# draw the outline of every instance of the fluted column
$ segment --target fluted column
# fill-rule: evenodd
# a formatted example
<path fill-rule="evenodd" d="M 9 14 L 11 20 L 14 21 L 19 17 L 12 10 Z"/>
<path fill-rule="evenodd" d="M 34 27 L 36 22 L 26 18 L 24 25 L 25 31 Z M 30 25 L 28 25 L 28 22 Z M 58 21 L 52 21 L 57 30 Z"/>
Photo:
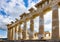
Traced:
<path fill-rule="evenodd" d="M 27 29 L 26 24 L 27 26 L 26 21 L 24 21 L 24 25 L 23 32 L 23 40 L 26 40 L 27 38 Z"/>
<path fill-rule="evenodd" d="M 17 40 L 17 26 L 15 26 L 15 40 Z"/>
<path fill-rule="evenodd" d="M 12 41 L 13 39 L 13 27 L 12 29 Z"/>
<path fill-rule="evenodd" d="M 44 13 L 40 13 L 39 18 L 39 32 L 38 37 L 39 39 L 43 39 L 44 31 L 44 16 L 42 14 Z"/>
<path fill-rule="evenodd" d="M 10 36 L 9 37 L 9 40 L 13 40 L 13 28 L 9 29 L 9 31 L 10 35 L 9 33 Z"/>
<path fill-rule="evenodd" d="M 12 35 L 11 30 L 10 28 L 10 41 L 12 39 Z"/>
<path fill-rule="evenodd" d="M 20 23 L 18 30 L 19 28 L 18 33 L 18 40 L 21 40 L 22 30 L 21 29 L 21 25 Z"/>
<path fill-rule="evenodd" d="M 10 40 L 10 29 L 8 29 L 8 40 Z"/>
<path fill-rule="evenodd" d="M 16 32 L 17 30 L 16 35 L 16 40 L 18 40 L 18 33 L 19 25 L 17 25 L 17 29 Z"/>
<path fill-rule="evenodd" d="M 34 39 L 34 19 L 32 17 L 30 20 L 30 32 L 29 39 L 32 40 Z"/>
<path fill-rule="evenodd" d="M 59 39 L 59 20 L 58 9 L 58 5 L 54 5 L 53 7 L 52 5 L 52 39 Z"/>
<path fill-rule="evenodd" d="M 12 40 L 15 40 L 15 27 L 13 27 L 12 30 Z"/>
<path fill-rule="evenodd" d="M 13 29 L 13 40 L 15 40 L 15 26 Z"/>
<path fill-rule="evenodd" d="M 10 40 L 13 40 L 13 36 L 12 32 L 13 32 L 11 27 L 10 32 Z"/>

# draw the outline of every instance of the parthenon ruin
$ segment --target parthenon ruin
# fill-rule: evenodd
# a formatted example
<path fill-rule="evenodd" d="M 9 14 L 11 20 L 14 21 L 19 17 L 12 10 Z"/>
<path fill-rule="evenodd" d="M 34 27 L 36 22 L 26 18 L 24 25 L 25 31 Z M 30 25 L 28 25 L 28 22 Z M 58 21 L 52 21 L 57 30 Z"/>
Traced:
<path fill-rule="evenodd" d="M 37 8 L 35 11 L 34 8 L 31 8 L 29 9 L 30 13 L 24 13 L 22 15 L 20 15 L 20 20 L 16 19 L 16 21 L 14 22 L 13 21 L 11 22 L 12 23 L 7 25 L 7 28 L 8 28 L 8 40 L 34 40 L 34 38 L 36 36 L 36 34 L 39 34 L 37 35 L 38 39 L 44 39 L 44 33 L 45 35 L 48 33 L 50 35 L 50 33 L 49 32 L 44 32 L 44 17 L 43 16 L 45 15 L 45 13 L 49 11 L 52 10 L 52 33 L 51 33 L 52 35 L 51 35 L 51 39 L 60 39 L 60 35 L 59 35 L 59 17 L 58 17 L 58 9 L 60 5 L 60 0 L 43 0 L 36 4 L 35 7 Z M 39 19 L 39 33 L 34 34 L 34 20 L 33 19 L 36 18 L 38 15 L 40 19 Z M 29 34 L 29 37 L 28 37 L 29 39 L 27 39 L 27 34 L 28 34 L 27 28 L 26 28 L 26 22 L 29 20 L 30 20 L 30 34 Z M 23 29 L 21 28 L 21 24 L 24 23 L 24 26 Z M 22 34 L 22 37 L 21 37 Z M 38 24 L 37 24 L 38 25 Z M 46 33 L 46 34 L 45 33 Z M 18 36 L 17 36 L 18 35 Z"/>

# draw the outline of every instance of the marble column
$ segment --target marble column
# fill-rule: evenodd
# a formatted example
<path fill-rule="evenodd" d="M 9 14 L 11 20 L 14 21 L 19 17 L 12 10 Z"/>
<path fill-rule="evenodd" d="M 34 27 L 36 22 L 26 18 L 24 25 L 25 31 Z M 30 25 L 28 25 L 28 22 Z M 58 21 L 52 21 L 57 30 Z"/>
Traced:
<path fill-rule="evenodd" d="M 34 19 L 32 17 L 30 20 L 30 30 L 29 39 L 32 40 L 34 39 Z"/>
<path fill-rule="evenodd" d="M 17 26 L 15 26 L 15 40 L 17 40 Z"/>
<path fill-rule="evenodd" d="M 26 25 L 27 27 L 26 21 L 24 21 L 24 25 L 23 32 L 23 40 L 26 40 L 27 38 L 27 29 Z"/>
<path fill-rule="evenodd" d="M 58 9 L 58 5 L 54 5 L 53 7 L 52 5 L 52 39 L 59 39 L 59 20 Z"/>
<path fill-rule="evenodd" d="M 12 29 L 12 41 L 13 39 L 13 27 Z"/>
<path fill-rule="evenodd" d="M 10 33 L 9 37 L 9 40 L 11 40 L 11 29 L 9 29 L 9 35 Z"/>
<path fill-rule="evenodd" d="M 11 36 L 12 36 L 11 29 L 10 30 L 10 41 L 12 39 Z"/>
<path fill-rule="evenodd" d="M 10 30 L 10 40 L 12 40 L 12 27 Z"/>
<path fill-rule="evenodd" d="M 17 25 L 17 27 L 16 32 L 17 30 L 16 35 L 16 40 L 18 40 L 18 33 L 19 25 Z"/>
<path fill-rule="evenodd" d="M 42 14 L 44 13 L 40 13 L 39 20 L 39 32 L 38 37 L 39 39 L 43 39 L 44 33 L 44 16 Z"/>
<path fill-rule="evenodd" d="M 10 40 L 10 29 L 8 29 L 8 34 L 7 37 L 8 35 L 8 40 Z"/>
<path fill-rule="evenodd" d="M 13 40 L 13 28 L 11 28 L 10 31 L 10 40 Z"/>
<path fill-rule="evenodd" d="M 13 40 L 15 40 L 15 26 L 13 29 Z"/>
<path fill-rule="evenodd" d="M 18 40 L 21 40 L 22 30 L 21 29 L 21 25 L 19 25 L 19 26 L 18 30 L 19 28 L 18 33 Z"/>

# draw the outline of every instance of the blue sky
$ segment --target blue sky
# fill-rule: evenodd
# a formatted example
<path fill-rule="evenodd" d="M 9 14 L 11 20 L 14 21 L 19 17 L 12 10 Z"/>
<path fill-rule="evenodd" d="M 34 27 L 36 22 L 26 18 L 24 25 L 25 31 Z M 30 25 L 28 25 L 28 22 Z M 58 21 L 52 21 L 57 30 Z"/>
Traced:
<path fill-rule="evenodd" d="M 11 21 L 15 21 L 15 18 L 17 18 L 20 19 L 20 17 L 19 17 L 22 13 L 24 13 L 24 12 L 28 12 L 28 10 L 29 8 L 33 7 L 33 9 L 35 4 L 36 4 L 42 0 L 0 0 L 0 39 L 2 37 L 6 38 L 7 37 L 7 27 L 6 27 L 6 24 L 10 23 Z M 49 30 L 51 30 L 51 19 L 52 17 L 51 17 L 52 12 L 51 11 L 49 13 L 46 13 L 46 15 L 44 16 L 45 21 L 44 22 L 45 22 L 45 28 L 47 28 L 47 29 L 45 29 L 46 32 L 47 30 L 49 31 Z M 40 24 L 38 22 L 39 17 L 35 18 L 35 24 L 34 23 L 35 31 L 37 31 L 37 29 L 36 28 L 38 28 L 38 25 L 37 24 Z M 29 23 L 28 23 L 29 24 Z M 50 26 L 50 27 L 49 27 Z M 48 27 L 49 27 L 49 28 Z"/>
<path fill-rule="evenodd" d="M 20 15 L 24 12 L 28 12 L 28 9 L 34 6 L 35 4 L 39 2 L 39 0 L 0 0 L 0 37 L 5 37 L 3 38 L 7 37 L 7 28 L 6 24 L 10 23 L 11 21 L 15 21 L 15 18 L 18 18 L 19 20 L 19 15 Z"/>

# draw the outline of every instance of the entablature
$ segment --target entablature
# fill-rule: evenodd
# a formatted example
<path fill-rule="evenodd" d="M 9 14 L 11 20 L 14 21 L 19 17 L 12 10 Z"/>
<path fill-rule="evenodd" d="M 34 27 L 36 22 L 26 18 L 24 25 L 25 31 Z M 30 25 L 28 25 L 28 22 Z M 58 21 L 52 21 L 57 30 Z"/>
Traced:
<path fill-rule="evenodd" d="M 25 20 L 28 21 L 26 20 L 30 20 L 31 17 L 35 18 L 36 16 L 40 15 L 41 12 L 43 12 L 43 13 L 47 11 L 51 9 L 52 5 L 52 3 L 54 6 L 55 2 L 56 3 L 60 2 L 60 0 L 59 1 L 55 0 L 45 0 L 43 1 L 42 1 L 34 6 L 38 9 L 36 10 L 33 9 L 35 8 L 31 8 L 29 9 L 30 13 L 22 13 L 24 14 L 20 15 L 21 19 L 20 20 L 16 19 L 15 23 L 11 22 L 11 24 L 8 24 L 7 27 L 9 28 L 13 27 L 18 24 L 22 24 Z M 47 2 L 50 3 L 46 5 L 45 3 Z M 51 2 L 54 1 L 54 4 L 53 3 Z M 43 6 L 43 4 L 44 4 L 44 5 Z M 42 6 L 42 7 L 41 8 L 41 6 Z M 39 8 L 40 8 L 40 9 L 39 10 Z M 43 15 L 44 15 L 45 14 L 43 14 Z"/>

